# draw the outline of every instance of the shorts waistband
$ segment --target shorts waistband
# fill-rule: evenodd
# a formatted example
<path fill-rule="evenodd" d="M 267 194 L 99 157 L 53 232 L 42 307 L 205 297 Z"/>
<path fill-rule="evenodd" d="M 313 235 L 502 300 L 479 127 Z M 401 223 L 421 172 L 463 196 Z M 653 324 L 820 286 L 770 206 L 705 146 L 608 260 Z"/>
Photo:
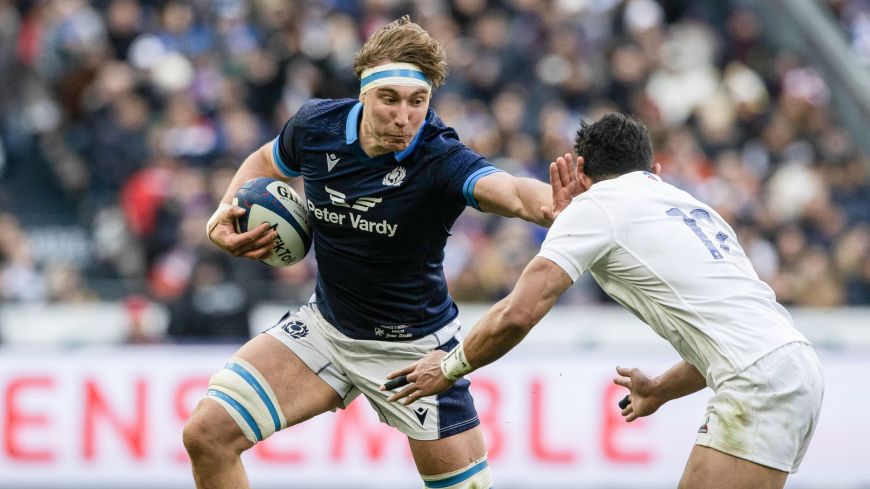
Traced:
<path fill-rule="evenodd" d="M 766 369 L 774 366 L 800 348 L 811 346 L 808 342 L 800 341 L 793 341 L 778 347 L 760 358 L 755 364 Z"/>
<path fill-rule="evenodd" d="M 415 339 L 407 341 L 385 341 L 349 338 L 323 317 L 314 302 L 300 308 L 300 313 L 306 310 L 321 327 L 330 338 L 337 343 L 353 344 L 381 345 L 386 349 L 405 348 L 424 351 L 431 351 L 444 344 L 460 334 L 461 324 L 456 318 L 431 334 Z"/>

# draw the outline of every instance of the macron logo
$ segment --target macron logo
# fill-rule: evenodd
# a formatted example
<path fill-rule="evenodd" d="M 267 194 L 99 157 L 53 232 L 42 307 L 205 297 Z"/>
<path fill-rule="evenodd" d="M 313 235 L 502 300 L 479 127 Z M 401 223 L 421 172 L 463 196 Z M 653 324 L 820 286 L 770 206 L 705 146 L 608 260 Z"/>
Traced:
<path fill-rule="evenodd" d="M 419 407 L 414 410 L 414 412 L 418 419 L 421 425 L 425 424 L 426 417 L 428 413 L 428 408 L 425 408 Z"/>
<path fill-rule="evenodd" d="M 338 158 L 334 153 L 328 153 L 326 154 L 327 166 L 327 170 L 329 173 L 340 160 L 339 156 Z"/>
<path fill-rule="evenodd" d="M 346 195 L 338 191 L 331 189 L 325 185 L 325 189 L 328 194 L 333 205 L 341 207 L 346 207 L 361 211 L 367 211 L 382 201 L 382 198 L 368 197 L 362 197 L 353 202 L 348 203 L 346 199 Z"/>

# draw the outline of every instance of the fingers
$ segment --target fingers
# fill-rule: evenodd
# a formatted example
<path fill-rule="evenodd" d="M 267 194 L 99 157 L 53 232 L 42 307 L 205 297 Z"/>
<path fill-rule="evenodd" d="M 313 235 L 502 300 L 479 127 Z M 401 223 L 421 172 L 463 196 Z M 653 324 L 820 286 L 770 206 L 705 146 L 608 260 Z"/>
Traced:
<path fill-rule="evenodd" d="M 392 395 L 386 399 L 390 402 L 393 402 L 413 396 L 414 394 L 418 392 L 418 387 L 412 383 L 400 391 Z M 407 398 L 403 404 L 408 404 Z"/>
<path fill-rule="evenodd" d="M 406 376 L 414 371 L 419 363 L 418 361 L 403 368 L 399 370 L 394 371 L 387 375 L 386 379 L 393 379 L 400 376 Z"/>
<path fill-rule="evenodd" d="M 409 383 L 406 375 L 400 375 L 394 379 L 390 380 L 383 384 L 380 388 L 381 391 L 389 390 L 393 390 L 400 387 L 407 385 Z"/>
<path fill-rule="evenodd" d="M 246 245 L 239 250 L 242 253 L 263 248 L 264 248 L 268 251 L 270 251 L 278 235 L 276 231 L 273 230 L 268 232 L 248 245 Z"/>
<path fill-rule="evenodd" d="M 399 370 L 391 372 L 386 377 L 388 381 L 383 384 L 378 388 L 381 391 L 393 390 L 410 384 L 413 382 L 408 379 L 408 375 L 414 372 L 419 362 L 416 362 Z M 397 393 L 390 397 L 388 400 L 392 402 L 394 396 L 397 399 L 402 398 L 397 396 L 402 393 Z"/>
<path fill-rule="evenodd" d="M 405 399 L 402 403 L 402 404 L 406 406 L 410 405 L 419 399 L 425 396 L 423 392 L 423 391 L 418 390 L 412 394 Z"/>
<path fill-rule="evenodd" d="M 556 196 L 563 192 L 565 188 L 565 185 L 561 179 L 560 175 L 558 159 L 550 163 L 549 169 L 549 173 L 550 183 L 552 188 L 554 201 L 556 198 Z"/>
<path fill-rule="evenodd" d="M 617 373 L 621 376 L 626 377 L 631 377 L 634 372 L 637 368 L 629 368 L 617 366 L 616 369 Z"/>
<path fill-rule="evenodd" d="M 230 234 L 225 237 L 225 245 L 230 251 L 237 256 L 252 250 L 256 249 L 255 244 L 259 240 L 267 236 L 271 233 L 275 236 L 267 240 L 271 242 L 278 233 L 273 233 L 268 223 L 261 223 L 260 225 L 244 233 Z"/>
<path fill-rule="evenodd" d="M 626 409 L 631 403 L 630 395 L 626 395 L 623 399 L 621 399 L 618 403 L 619 408 L 622 410 Z"/>
<path fill-rule="evenodd" d="M 638 418 L 638 414 L 634 412 L 634 408 L 630 400 L 630 396 L 626 396 L 619 402 L 619 406 L 621 409 L 620 414 L 624 417 L 626 422 L 631 422 Z"/>
<path fill-rule="evenodd" d="M 251 259 L 260 260 L 268 258 L 271 254 L 275 247 L 275 240 L 278 234 L 269 234 L 256 242 L 246 246 L 236 251 L 236 255 Z"/>
<path fill-rule="evenodd" d="M 571 178 L 573 164 L 571 153 L 565 153 L 565 156 L 561 156 L 555 160 L 559 163 L 557 166 L 559 170 L 559 179 L 564 187 L 571 185 Z"/>
<path fill-rule="evenodd" d="M 612 380 L 614 384 L 619 385 L 628 389 L 631 389 L 631 379 L 627 377 L 616 377 Z"/>
<path fill-rule="evenodd" d="M 241 254 L 237 255 L 238 256 L 255 260 L 263 260 L 269 258 L 271 254 L 274 247 L 270 245 L 268 247 L 251 250 Z"/>
<path fill-rule="evenodd" d="M 229 219 L 236 218 L 243 216 L 247 211 L 243 208 L 238 206 L 234 206 L 227 209 L 222 217 Z"/>
<path fill-rule="evenodd" d="M 387 398 L 387 402 L 392 402 L 401 401 L 401 404 L 407 406 L 413 403 L 419 399 L 428 395 L 414 383 L 410 382 L 404 389 L 399 392 L 394 394 Z"/>

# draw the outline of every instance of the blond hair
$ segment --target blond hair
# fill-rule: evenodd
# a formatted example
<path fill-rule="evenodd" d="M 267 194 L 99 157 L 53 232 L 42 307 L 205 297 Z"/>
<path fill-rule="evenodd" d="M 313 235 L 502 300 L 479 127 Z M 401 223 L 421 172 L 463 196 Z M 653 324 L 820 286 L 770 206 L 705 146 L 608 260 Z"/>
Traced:
<path fill-rule="evenodd" d="M 434 39 L 419 25 L 411 21 L 409 15 L 405 15 L 400 18 L 378 29 L 366 42 L 355 57 L 354 68 L 357 77 L 360 78 L 363 71 L 387 62 L 398 62 L 411 63 L 417 65 L 431 82 L 434 88 L 440 86 L 446 78 L 448 69 L 445 50 L 440 42 Z"/>

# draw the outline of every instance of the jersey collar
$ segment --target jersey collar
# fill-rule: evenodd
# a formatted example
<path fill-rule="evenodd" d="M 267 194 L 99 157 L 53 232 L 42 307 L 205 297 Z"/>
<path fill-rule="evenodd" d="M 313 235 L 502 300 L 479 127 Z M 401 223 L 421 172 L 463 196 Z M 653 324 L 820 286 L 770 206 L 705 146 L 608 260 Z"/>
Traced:
<path fill-rule="evenodd" d="M 644 178 L 652 180 L 661 182 L 662 180 L 660 177 L 648 171 L 635 171 L 633 172 L 627 173 L 621 176 L 620 178 L 624 177 L 636 179 L 640 178 Z"/>
<path fill-rule="evenodd" d="M 358 140 L 358 127 L 363 106 L 362 102 L 357 102 L 352 108 L 349 113 L 346 122 L 346 144 L 351 145 Z M 408 147 L 401 151 L 394 153 L 396 161 L 401 161 L 413 152 L 417 145 L 430 117 L 431 108 L 420 128 L 414 136 Z"/>

